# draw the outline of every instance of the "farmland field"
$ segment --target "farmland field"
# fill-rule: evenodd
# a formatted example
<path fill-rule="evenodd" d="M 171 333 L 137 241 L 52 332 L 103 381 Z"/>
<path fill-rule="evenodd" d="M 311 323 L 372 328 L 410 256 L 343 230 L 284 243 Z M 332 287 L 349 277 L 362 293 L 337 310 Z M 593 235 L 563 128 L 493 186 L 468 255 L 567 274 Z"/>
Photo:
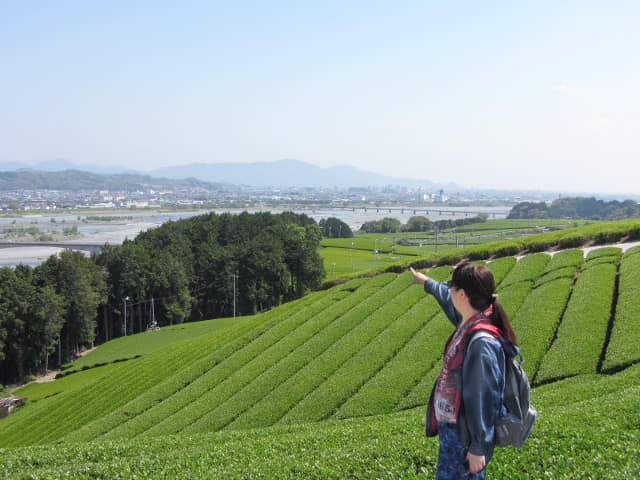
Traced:
<path fill-rule="evenodd" d="M 501 219 L 466 225 L 455 228 L 443 229 L 437 234 L 430 232 L 372 233 L 358 233 L 352 238 L 323 238 L 321 253 L 325 261 L 325 269 L 329 278 L 342 274 L 379 267 L 381 263 L 390 263 L 393 256 L 396 262 L 404 257 L 418 257 L 452 248 L 484 244 L 501 240 L 520 238 L 540 233 L 546 229 L 566 229 L 586 225 L 594 222 L 579 220 L 549 219 L 545 220 Z M 377 266 L 372 263 L 374 251 L 379 253 Z M 401 239 L 405 244 L 400 244 Z"/>
<path fill-rule="evenodd" d="M 67 375 L 49 384 L 31 384 L 13 393 L 29 397 L 26 403 L 0 422 L 0 470 L 6 478 L 419 478 L 434 475 L 438 442 L 423 436 L 424 407 L 441 361 L 443 345 L 452 328 L 433 299 L 411 282 L 410 274 L 389 272 L 366 278 L 356 278 L 259 315 L 191 324 L 140 334 L 104 344 L 67 369 Z M 602 248 L 586 255 L 580 250 L 532 254 L 519 258 L 507 256 L 487 262 L 497 278 L 499 298 L 512 319 L 525 359 L 524 366 L 533 384 L 532 399 L 541 416 L 524 449 L 498 449 L 489 467 L 489 477 L 503 479 L 640 478 L 640 367 L 637 347 L 638 249 Z M 437 280 L 450 279 L 451 265 L 426 271 Z"/>

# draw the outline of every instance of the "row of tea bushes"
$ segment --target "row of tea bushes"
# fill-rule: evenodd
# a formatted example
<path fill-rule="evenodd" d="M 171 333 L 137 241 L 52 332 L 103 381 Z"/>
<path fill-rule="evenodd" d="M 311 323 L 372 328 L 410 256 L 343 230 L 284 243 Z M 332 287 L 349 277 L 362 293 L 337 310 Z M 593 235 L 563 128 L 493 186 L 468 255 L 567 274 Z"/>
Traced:
<path fill-rule="evenodd" d="M 603 366 L 604 371 L 614 371 L 640 361 L 640 253 L 640 247 L 634 247 L 626 252 L 621 262 L 620 268 L 619 291 L 611 336 Z"/>
<path fill-rule="evenodd" d="M 0 445 L 7 446 L 29 443 L 43 443 L 57 439 L 81 427 L 92 420 L 108 413 L 132 400 L 163 380 L 166 376 L 176 372 L 196 361 L 202 356 L 202 345 L 209 343 L 206 337 L 183 342 L 178 347 L 163 349 L 149 355 L 118 364 L 109 376 L 104 376 L 80 389 L 69 391 L 41 400 L 18 411 L 3 421 Z"/>
<path fill-rule="evenodd" d="M 339 379 L 344 381 L 331 390 L 319 408 L 307 409 L 302 415 L 304 420 L 318 420 L 317 415 L 323 415 L 321 409 L 328 409 L 331 403 L 339 401 L 340 396 L 350 395 L 349 381 L 353 382 L 357 381 L 354 373 L 347 375 L 338 374 L 348 362 L 352 362 L 354 357 L 365 355 L 370 341 L 379 337 L 391 320 L 400 316 L 420 299 L 415 289 L 411 288 L 410 274 L 406 273 L 396 279 L 386 292 L 388 302 L 367 314 L 365 319 L 347 333 L 324 352 L 313 362 L 321 362 L 320 357 L 330 358 L 337 370 L 328 371 L 329 361 L 322 362 L 322 368 L 327 368 L 324 381 L 314 386 L 312 391 L 308 394 L 287 413 L 285 417 L 295 411 L 299 411 L 306 404 L 312 403 L 313 397 L 319 394 L 326 385 Z M 186 430 L 190 433 L 219 429 L 229 424 L 245 411 L 255 404 L 258 399 L 254 395 L 247 399 L 244 390 L 195 423 Z M 310 375 L 315 376 L 318 372 L 310 369 Z M 289 376 L 294 373 L 295 369 L 288 369 Z M 270 387 L 274 388 L 280 383 L 273 383 Z M 296 356 L 296 352 L 292 352 L 291 356 Z"/>
<path fill-rule="evenodd" d="M 516 333 L 525 358 L 523 366 L 529 378 L 533 379 L 538 368 L 553 339 L 569 297 L 573 283 L 573 279 L 567 278 L 562 278 L 548 282 L 533 290 L 527 297 L 515 316 L 510 320 Z"/>
<path fill-rule="evenodd" d="M 390 319 L 380 313 L 408 288 L 412 288 L 409 273 L 398 277 L 385 288 L 371 296 L 332 324 L 319 335 L 310 340 L 291 356 L 291 360 L 296 363 L 296 368 L 290 371 L 290 376 L 238 417 L 234 423 L 235 426 L 268 426 L 280 421 L 287 413 L 325 381 L 346 361 L 384 329 L 385 322 L 389 323 Z M 189 430 L 197 431 L 207 427 L 207 423 L 199 423 Z"/>
<path fill-rule="evenodd" d="M 413 306 L 425 298 L 424 290 L 416 285 L 389 301 L 384 307 L 375 312 L 370 321 L 362 325 L 343 339 L 349 355 L 339 367 L 281 419 L 281 423 L 298 423 L 302 421 L 318 421 L 328 418 L 386 364 L 405 343 L 407 339 L 403 324 L 405 317 Z M 408 284 L 412 283 L 411 273 L 405 273 Z M 425 320 L 414 317 L 414 321 L 422 322 Z M 336 357 L 335 353 L 330 357 Z"/>
<path fill-rule="evenodd" d="M 442 315 L 437 321 L 434 317 L 440 312 L 440 307 L 434 298 L 421 292 L 422 300 L 411 309 L 403 320 L 409 330 L 414 325 L 418 326 L 415 332 L 389 361 L 353 396 L 346 401 L 333 416 L 337 418 L 345 418 L 386 413 L 391 412 L 407 393 L 417 384 L 440 357 L 441 343 L 451 329 L 451 324 Z M 451 277 L 452 267 L 438 267 L 427 274 L 436 281 L 445 281 Z"/>
<path fill-rule="evenodd" d="M 282 334 L 270 335 L 271 339 L 260 338 L 233 354 L 202 379 L 185 388 L 145 413 L 145 423 L 152 423 L 151 427 L 136 433 L 146 435 L 159 435 L 175 433 L 189 426 L 208 414 L 220 404 L 224 402 L 261 374 L 273 358 L 268 354 L 261 357 L 263 353 L 284 339 L 286 346 L 286 338 L 299 327 L 306 324 L 310 318 L 316 319 L 316 315 L 331 321 L 341 314 L 355 308 L 359 301 L 366 302 L 380 288 L 384 289 L 396 276 L 389 274 L 376 278 L 362 286 L 329 309 L 317 308 L 312 316 L 301 314 L 294 325 L 287 325 Z M 289 352 L 276 346 L 277 356 L 286 356 Z M 308 326 L 312 329 L 318 323 L 314 320 Z M 267 365 L 255 360 L 260 357 L 266 361 Z M 324 325 L 320 325 L 321 332 L 327 329 Z M 125 432 L 114 432 L 113 435 L 125 434 Z M 300 338 L 294 335 L 294 339 Z"/>
<path fill-rule="evenodd" d="M 527 255 L 518 261 L 518 268 L 513 268 L 506 277 L 501 284 L 502 289 L 506 287 L 519 282 L 532 282 L 540 276 L 551 259 L 550 255 L 543 253 L 537 253 L 535 254 Z"/>
<path fill-rule="evenodd" d="M 307 322 L 308 318 L 341 304 L 343 300 L 351 295 L 345 290 L 317 296 L 314 302 L 291 312 L 288 316 L 280 318 L 279 322 L 242 345 L 230 350 L 226 349 L 225 354 L 197 377 L 197 373 L 190 368 L 192 377 L 180 385 L 178 378 L 171 382 L 172 388 L 159 390 L 155 393 L 167 394 L 163 396 L 157 395 L 152 399 L 148 398 L 138 406 L 147 406 L 144 411 L 125 409 L 115 414 L 128 417 L 127 421 L 106 433 L 105 438 L 132 437 L 160 424 L 184 409 L 193 410 L 193 402 L 215 390 L 222 384 L 229 385 L 228 379 L 241 372 L 248 370 L 248 365 L 266 351 L 270 351 L 284 339 L 296 339 L 291 333 Z M 243 380 L 238 379 L 237 389 Z"/>
<path fill-rule="evenodd" d="M 611 312 L 617 268 L 617 263 L 597 263 L 592 266 L 588 266 L 578 277 L 555 340 L 546 355 L 538 372 L 533 380 L 538 384 L 569 376 L 596 372 L 605 340 Z"/>
<path fill-rule="evenodd" d="M 203 352 L 211 352 L 215 356 L 219 348 L 224 352 L 225 345 L 230 344 L 230 348 L 226 352 L 232 352 L 264 331 L 279 323 L 281 316 L 315 299 L 310 298 L 294 304 L 281 312 L 273 311 L 260 318 L 255 318 L 240 324 L 238 328 L 232 328 L 214 332 L 161 349 L 139 358 L 118 364 L 118 368 L 109 376 L 87 385 L 68 398 L 57 396 L 42 401 L 32 408 L 11 417 L 10 422 L 14 423 L 24 441 L 34 441 L 43 442 L 55 440 L 80 429 L 95 420 L 106 416 L 144 395 L 158 385 L 192 365 L 203 361 Z M 43 419 L 36 421 L 30 421 L 30 416 L 35 415 L 36 419 L 42 415 L 41 411 L 47 412 Z M 59 420 L 68 417 L 68 422 Z M 212 356 L 211 361 L 217 361 Z"/>
<path fill-rule="evenodd" d="M 388 415 L 249 430 L 229 431 L 198 435 L 181 435 L 153 438 L 122 439 L 118 441 L 71 443 L 0 450 L 0 470 L 6 478 L 52 479 L 130 478 L 145 479 L 170 478 L 180 479 L 203 478 L 276 478 L 284 480 L 304 479 L 384 478 L 421 479 L 435 477 L 438 452 L 438 439 L 425 439 L 422 422 L 424 408 Z M 517 479 L 521 480 L 593 478 L 615 480 L 640 479 L 640 433 L 637 426 L 640 421 L 640 364 L 614 375 L 585 375 L 542 386 L 533 391 L 533 401 L 541 413 L 530 438 L 522 449 L 496 449 L 487 474 L 494 480 Z"/>

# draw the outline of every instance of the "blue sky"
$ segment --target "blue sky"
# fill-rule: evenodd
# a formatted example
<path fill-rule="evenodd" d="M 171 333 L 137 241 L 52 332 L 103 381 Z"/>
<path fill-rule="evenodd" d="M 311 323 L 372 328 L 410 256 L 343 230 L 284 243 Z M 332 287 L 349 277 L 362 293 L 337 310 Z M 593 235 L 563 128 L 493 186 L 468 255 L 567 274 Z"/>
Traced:
<path fill-rule="evenodd" d="M 640 1 L 466 1 L 446 2 L 424 1 L 227 2 L 207 1 L 36 1 L 0 3 L 0 160 L 33 163 L 62 158 L 77 164 L 119 165 L 140 170 L 191 163 L 247 162 L 297 159 L 320 166 L 349 165 L 397 177 L 415 177 L 472 187 L 606 193 L 638 193 L 640 146 Z"/>

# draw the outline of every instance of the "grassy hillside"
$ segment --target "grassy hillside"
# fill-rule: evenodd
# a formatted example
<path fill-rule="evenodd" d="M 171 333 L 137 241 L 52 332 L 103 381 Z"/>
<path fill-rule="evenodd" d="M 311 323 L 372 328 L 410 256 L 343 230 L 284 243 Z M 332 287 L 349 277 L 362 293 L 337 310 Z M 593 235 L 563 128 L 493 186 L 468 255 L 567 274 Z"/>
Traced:
<path fill-rule="evenodd" d="M 386 415 L 248 430 L 224 431 L 216 433 L 61 444 L 0 450 L 0 465 L 5 478 L 149 478 L 203 479 L 214 478 L 325 479 L 368 478 L 422 479 L 435 477 L 438 441 L 424 438 L 422 422 L 424 407 Z M 540 416 L 531 437 L 522 449 L 497 449 L 490 467 L 490 478 L 505 480 L 534 480 L 545 479 L 572 480 L 580 478 L 605 479 L 640 479 L 640 431 L 640 364 L 614 375 L 586 375 L 539 387 L 534 390 L 532 400 L 539 409 Z"/>
<path fill-rule="evenodd" d="M 99 476 L 265 478 L 417 478 L 419 471 L 433 472 L 437 456 L 437 440 L 424 439 L 421 423 L 425 404 L 439 367 L 444 343 L 452 328 L 434 301 L 412 282 L 409 274 L 386 273 L 370 278 L 359 278 L 253 317 L 186 325 L 137 335 L 105 344 L 72 366 L 68 375 L 50 384 L 30 385 L 14 394 L 29 396 L 28 403 L 0 422 L 0 464 L 7 478 L 54 478 Z M 594 250 L 585 258 L 581 250 L 531 254 L 519 260 L 506 256 L 488 264 L 499 282 L 499 297 L 511 318 L 526 359 L 524 366 L 535 387 L 532 400 L 542 413 L 533 437 L 523 450 L 501 449 L 491 466 L 492 478 L 639 478 L 639 446 L 640 334 L 636 313 L 640 310 L 640 246 L 623 252 L 618 247 Z M 430 270 L 428 275 L 441 280 L 450 278 L 451 266 Z"/>

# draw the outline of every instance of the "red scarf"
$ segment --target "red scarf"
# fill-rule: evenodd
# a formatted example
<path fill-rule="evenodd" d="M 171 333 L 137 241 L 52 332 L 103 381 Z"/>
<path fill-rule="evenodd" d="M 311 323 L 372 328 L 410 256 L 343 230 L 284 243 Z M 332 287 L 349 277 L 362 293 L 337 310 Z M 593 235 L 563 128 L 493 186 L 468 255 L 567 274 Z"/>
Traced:
<path fill-rule="evenodd" d="M 468 340 L 476 330 L 485 330 L 497 337 L 503 337 L 502 333 L 497 327 L 490 323 L 488 318 L 494 313 L 491 305 L 486 311 L 478 313 L 465 322 L 460 323 L 446 342 L 444 352 L 443 365 L 435 387 L 433 406 L 433 413 L 437 421 L 448 423 L 457 423 L 458 416 L 461 404 L 461 396 L 455 381 L 454 371 L 461 369 L 463 364 L 465 348 Z"/>

